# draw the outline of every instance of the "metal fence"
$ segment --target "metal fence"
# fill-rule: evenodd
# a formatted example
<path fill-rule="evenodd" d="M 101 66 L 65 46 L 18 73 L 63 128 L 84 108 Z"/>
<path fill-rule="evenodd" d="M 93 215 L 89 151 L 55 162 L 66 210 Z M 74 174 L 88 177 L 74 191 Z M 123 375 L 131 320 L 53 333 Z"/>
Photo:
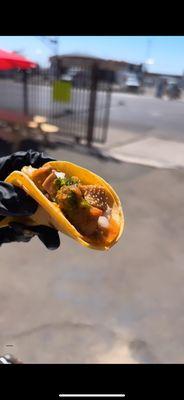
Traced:
<path fill-rule="evenodd" d="M 51 76 L 48 72 L 44 74 L 37 70 L 25 73 L 21 71 L 15 71 L 0 77 L 0 108 L 26 113 L 31 116 L 38 115 L 46 116 L 49 122 L 58 126 L 60 131 L 60 135 L 66 138 L 72 138 L 77 141 L 85 140 L 89 144 L 93 142 L 98 142 L 102 143 L 106 141 L 108 126 L 110 109 L 111 91 L 111 82 L 100 72 L 95 64 L 91 69 L 84 66 L 80 68 L 80 72 L 74 76 L 69 80 L 64 74 L 59 76 L 56 74 Z M 60 89 L 62 98 L 62 91 L 66 90 L 62 84 L 68 84 L 68 94 L 70 98 L 58 101 L 54 96 L 54 88 L 56 84 L 62 83 Z"/>

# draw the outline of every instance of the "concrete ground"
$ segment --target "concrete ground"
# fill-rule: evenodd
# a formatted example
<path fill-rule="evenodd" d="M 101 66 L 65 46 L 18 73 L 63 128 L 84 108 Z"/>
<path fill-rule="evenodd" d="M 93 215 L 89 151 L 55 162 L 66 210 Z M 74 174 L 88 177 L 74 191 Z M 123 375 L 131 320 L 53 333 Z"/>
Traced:
<path fill-rule="evenodd" d="M 113 93 L 112 98 L 108 133 L 106 143 L 97 145 L 104 155 L 110 156 L 115 159 L 120 161 L 152 166 L 160 168 L 183 168 L 184 163 L 183 154 L 184 149 L 183 112 L 184 106 L 183 99 L 171 101 L 166 98 L 160 99 L 146 95 L 139 96 L 132 94 Z"/>
<path fill-rule="evenodd" d="M 183 208 L 183 199 L 184 193 L 183 182 L 184 174 L 183 170 L 168 170 L 104 160 L 64 148 L 49 152 L 58 159 L 70 160 L 93 170 L 109 181 L 117 191 L 122 201 L 125 217 L 125 228 L 124 233 L 118 244 L 108 252 L 97 252 L 84 248 L 65 236 L 61 234 L 61 247 L 56 251 L 47 251 L 37 238 L 26 244 L 9 244 L 1 246 L 0 282 L 0 354 L 9 352 L 28 363 L 162 363 L 184 363 L 184 277 L 183 234 L 184 225 Z"/>
<path fill-rule="evenodd" d="M 103 155 L 120 161 L 143 165 L 151 166 L 159 168 L 184 168 L 184 143 L 161 139 L 153 137 L 149 137 L 141 139 L 129 141 L 128 143 L 124 142 L 116 146 L 108 147 L 104 148 L 101 146 L 100 150 Z"/>
<path fill-rule="evenodd" d="M 184 106 L 183 99 L 175 100 L 171 101 L 166 98 L 159 99 L 151 96 L 117 93 L 113 93 L 112 96 L 111 103 L 109 127 L 108 138 L 107 142 L 110 144 L 114 144 L 114 131 L 119 131 L 119 137 L 115 138 L 117 142 L 121 142 L 121 137 L 127 132 L 131 133 L 138 137 L 153 136 L 169 140 L 184 141 L 183 124 L 183 114 Z"/>

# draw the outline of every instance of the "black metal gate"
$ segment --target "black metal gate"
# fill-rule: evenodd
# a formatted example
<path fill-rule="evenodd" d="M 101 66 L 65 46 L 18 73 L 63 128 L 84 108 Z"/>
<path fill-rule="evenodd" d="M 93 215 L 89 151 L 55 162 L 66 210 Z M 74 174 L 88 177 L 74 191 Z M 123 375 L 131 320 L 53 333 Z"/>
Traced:
<path fill-rule="evenodd" d="M 37 73 L 33 76 L 28 78 L 28 93 L 29 114 L 33 115 L 37 114 L 46 116 L 50 123 L 57 125 L 60 129 L 60 134 L 65 137 L 73 138 L 77 141 L 85 140 L 89 144 L 93 142 L 98 142 L 102 143 L 106 141 L 110 109 L 111 89 L 111 84 L 98 78 L 98 69 L 95 64 L 92 69 L 82 65 L 79 72 L 72 77 L 62 74 L 58 76 L 57 72 L 52 76 L 44 76 L 41 72 Z M 61 100 L 54 99 L 54 87 L 60 84 Z M 62 99 L 62 91 L 68 90 L 70 92 L 67 100 Z"/>
<path fill-rule="evenodd" d="M 23 112 L 31 116 L 40 115 L 47 117 L 47 121 L 59 127 L 59 136 L 73 139 L 78 142 L 82 141 L 89 145 L 94 142 L 102 143 L 106 141 L 109 119 L 110 108 L 112 79 L 107 78 L 107 74 L 100 69 L 95 61 L 92 65 L 80 64 L 80 68 L 70 67 L 70 75 L 67 69 L 44 70 L 38 69 L 26 72 L 21 71 L 12 73 L 8 78 L 0 76 L 0 85 L 1 91 L 0 108 L 9 109 L 16 111 Z"/>

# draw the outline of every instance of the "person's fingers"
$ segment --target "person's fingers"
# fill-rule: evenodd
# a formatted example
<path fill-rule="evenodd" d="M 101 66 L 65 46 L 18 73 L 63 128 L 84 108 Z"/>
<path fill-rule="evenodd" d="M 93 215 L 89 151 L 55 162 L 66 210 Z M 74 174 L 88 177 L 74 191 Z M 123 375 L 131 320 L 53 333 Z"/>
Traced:
<path fill-rule="evenodd" d="M 28 216 L 33 214 L 37 211 L 38 203 L 24 192 L 25 191 L 21 189 L 10 184 L 6 182 L 1 182 L 0 180 L 0 215 L 3 216 Z"/>
<path fill-rule="evenodd" d="M 17 233 L 18 237 L 21 237 L 21 235 L 25 235 L 27 237 L 32 234 L 33 235 L 37 235 L 42 242 L 49 250 L 53 250 L 57 249 L 60 245 L 60 240 L 58 232 L 54 229 L 50 227 L 47 227 L 43 225 L 31 226 L 29 226 L 14 222 L 10 224 L 14 231 Z"/>
<path fill-rule="evenodd" d="M 50 227 L 42 226 L 44 225 L 40 225 L 35 227 L 31 230 L 34 232 L 38 235 L 39 238 L 43 243 L 49 250 L 53 250 L 57 249 L 60 245 L 60 240 L 58 232 L 54 229 Z"/>
<path fill-rule="evenodd" d="M 6 227 L 4 227 L 0 229 L 0 245 L 2 245 L 4 243 L 8 243 L 14 241 L 15 241 L 15 232 L 8 226 Z"/>
<path fill-rule="evenodd" d="M 16 170 L 20 170 L 23 168 L 22 167 L 31 165 L 34 167 L 38 168 L 42 166 L 45 163 L 49 161 L 54 161 L 54 159 L 43 153 L 31 150 L 27 150 L 29 151 L 21 151 L 13 153 L 7 156 L 3 157 L 0 158 L 0 180 L 4 180 L 12 171 Z"/>
<path fill-rule="evenodd" d="M 0 247 L 3 243 L 18 242 L 28 242 L 34 236 L 33 234 L 29 232 L 30 233 L 26 235 L 21 229 L 18 233 L 13 227 L 9 226 L 6 227 L 0 228 Z"/>
<path fill-rule="evenodd" d="M 12 171 L 16 170 L 20 170 L 23 166 L 28 165 L 38 168 L 48 161 L 53 161 L 54 159 L 46 155 L 46 154 L 31 150 L 26 151 L 22 151 L 10 154 L 10 155 L 0 158 L 0 216 L 0 220 L 6 216 L 27 216 L 31 215 L 35 213 L 38 206 L 37 202 L 29 196 L 21 189 L 3 181 Z"/>
<path fill-rule="evenodd" d="M 46 153 L 34 151 L 30 149 L 26 153 L 26 165 L 32 165 L 32 167 L 38 168 L 42 166 L 44 164 L 50 161 L 55 161 L 55 158 L 53 158 L 47 155 Z"/>

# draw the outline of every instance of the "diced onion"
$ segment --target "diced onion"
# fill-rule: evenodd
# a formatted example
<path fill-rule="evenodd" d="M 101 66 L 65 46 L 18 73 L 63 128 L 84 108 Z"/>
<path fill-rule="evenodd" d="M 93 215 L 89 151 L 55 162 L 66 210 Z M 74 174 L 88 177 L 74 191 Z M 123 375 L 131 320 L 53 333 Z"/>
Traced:
<path fill-rule="evenodd" d="M 107 208 L 104 214 L 105 217 L 108 218 L 110 217 L 112 209 L 111 211 L 111 209 L 108 205 Z"/>
<path fill-rule="evenodd" d="M 57 177 L 58 178 L 64 179 L 65 177 L 65 173 L 61 172 L 58 172 L 54 170 L 53 171 Z"/>
<path fill-rule="evenodd" d="M 31 166 L 26 166 L 22 168 L 22 172 L 23 172 L 29 176 L 31 177 L 33 172 L 36 171 L 36 168 L 34 168 Z"/>
<path fill-rule="evenodd" d="M 104 216 L 100 216 L 98 219 L 98 224 L 99 228 L 102 228 L 100 229 L 105 230 L 109 228 L 109 223 L 108 219 Z"/>

